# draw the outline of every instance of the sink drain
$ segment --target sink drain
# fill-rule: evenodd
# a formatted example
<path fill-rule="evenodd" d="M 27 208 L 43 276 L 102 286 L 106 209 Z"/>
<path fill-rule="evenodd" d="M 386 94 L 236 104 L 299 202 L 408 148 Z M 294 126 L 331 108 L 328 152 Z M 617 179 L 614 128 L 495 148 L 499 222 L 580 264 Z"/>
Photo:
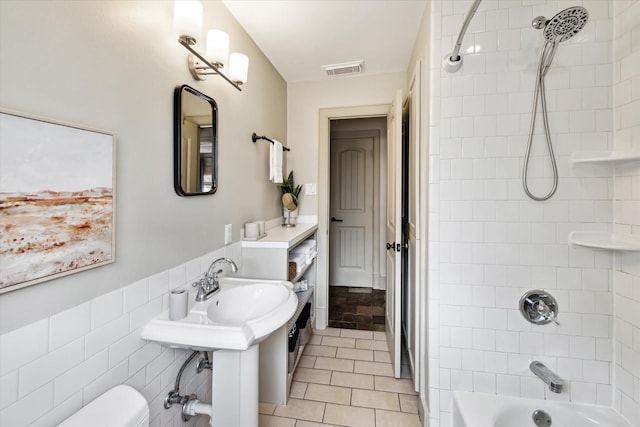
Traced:
<path fill-rule="evenodd" d="M 549 414 L 542 410 L 535 410 L 532 415 L 532 418 L 534 422 L 537 427 L 547 427 L 551 426 L 552 422 L 551 416 Z"/>

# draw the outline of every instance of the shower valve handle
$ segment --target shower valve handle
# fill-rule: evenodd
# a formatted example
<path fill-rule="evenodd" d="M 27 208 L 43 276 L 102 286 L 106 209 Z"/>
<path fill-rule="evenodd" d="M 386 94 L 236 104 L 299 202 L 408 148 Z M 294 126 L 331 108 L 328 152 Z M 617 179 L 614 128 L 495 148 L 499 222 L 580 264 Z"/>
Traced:
<path fill-rule="evenodd" d="M 538 303 L 537 310 L 538 313 L 546 319 L 553 321 L 556 325 L 560 325 L 556 318 L 555 319 L 555 314 L 545 302 L 541 299 Z"/>

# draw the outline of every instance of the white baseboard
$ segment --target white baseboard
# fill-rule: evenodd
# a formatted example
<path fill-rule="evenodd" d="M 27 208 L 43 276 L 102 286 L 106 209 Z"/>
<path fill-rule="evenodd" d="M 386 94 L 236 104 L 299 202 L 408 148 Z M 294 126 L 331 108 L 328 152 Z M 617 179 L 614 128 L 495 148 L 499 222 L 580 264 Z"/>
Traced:
<path fill-rule="evenodd" d="M 370 288 L 378 290 L 386 290 L 386 276 L 373 275 L 373 285 L 363 284 L 331 284 L 328 286 L 339 286 L 365 288 Z"/>
<path fill-rule="evenodd" d="M 419 405 L 418 406 L 418 413 L 420 418 L 422 422 L 423 427 L 429 427 L 430 425 L 430 415 L 426 409 L 422 398 L 419 398 L 418 401 Z"/>
<path fill-rule="evenodd" d="M 372 286 L 365 284 L 330 284 L 330 286 L 352 287 L 355 288 L 371 288 Z"/>
<path fill-rule="evenodd" d="M 386 276 L 374 275 L 373 280 L 373 289 L 380 290 L 385 290 L 386 288 Z"/>
<path fill-rule="evenodd" d="M 323 330 L 327 328 L 327 322 L 328 316 L 327 309 L 323 308 L 317 308 L 316 306 L 315 311 L 315 329 L 319 330 Z"/>

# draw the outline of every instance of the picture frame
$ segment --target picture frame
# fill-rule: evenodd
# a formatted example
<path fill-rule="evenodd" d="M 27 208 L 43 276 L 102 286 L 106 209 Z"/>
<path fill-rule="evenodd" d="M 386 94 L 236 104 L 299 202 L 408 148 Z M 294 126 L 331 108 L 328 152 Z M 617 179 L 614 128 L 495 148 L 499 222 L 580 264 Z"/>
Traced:
<path fill-rule="evenodd" d="M 0 108 L 0 294 L 115 262 L 115 216 L 116 152 L 115 135 L 109 132 L 29 115 Z"/>

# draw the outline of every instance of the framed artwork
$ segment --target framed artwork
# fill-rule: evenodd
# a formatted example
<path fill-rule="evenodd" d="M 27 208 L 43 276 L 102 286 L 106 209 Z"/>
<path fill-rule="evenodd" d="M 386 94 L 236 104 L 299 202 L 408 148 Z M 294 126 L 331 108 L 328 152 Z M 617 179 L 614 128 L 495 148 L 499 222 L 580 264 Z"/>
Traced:
<path fill-rule="evenodd" d="M 115 262 L 115 138 L 113 134 L 69 124 L 52 121 L 0 109 L 0 294 L 55 278 Z"/>

